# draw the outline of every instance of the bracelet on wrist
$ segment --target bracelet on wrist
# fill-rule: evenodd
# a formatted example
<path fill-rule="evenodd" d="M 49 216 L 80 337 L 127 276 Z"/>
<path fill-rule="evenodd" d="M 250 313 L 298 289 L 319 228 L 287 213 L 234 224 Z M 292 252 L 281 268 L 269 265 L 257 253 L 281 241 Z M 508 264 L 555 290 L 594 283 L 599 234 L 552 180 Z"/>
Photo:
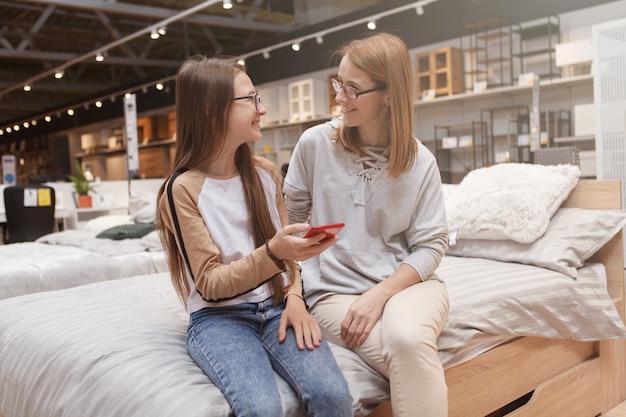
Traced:
<path fill-rule="evenodd" d="M 286 269 L 285 268 L 285 265 L 282 259 L 277 258 L 272 252 L 269 247 L 269 240 L 268 238 L 265 242 L 265 248 L 268 255 L 276 265 L 276 266 L 282 270 Z"/>

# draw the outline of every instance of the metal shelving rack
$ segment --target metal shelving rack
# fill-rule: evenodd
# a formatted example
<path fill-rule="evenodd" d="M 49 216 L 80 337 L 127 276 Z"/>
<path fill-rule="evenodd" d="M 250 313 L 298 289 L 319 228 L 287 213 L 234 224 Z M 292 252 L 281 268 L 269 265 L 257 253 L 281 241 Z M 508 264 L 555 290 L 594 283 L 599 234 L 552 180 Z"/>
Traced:
<path fill-rule="evenodd" d="M 470 122 L 446 125 L 434 125 L 435 141 L 435 152 L 443 183 L 458 183 L 470 171 L 488 164 L 487 153 L 487 144 L 486 140 L 487 132 L 486 123 L 479 121 L 472 121 Z"/>

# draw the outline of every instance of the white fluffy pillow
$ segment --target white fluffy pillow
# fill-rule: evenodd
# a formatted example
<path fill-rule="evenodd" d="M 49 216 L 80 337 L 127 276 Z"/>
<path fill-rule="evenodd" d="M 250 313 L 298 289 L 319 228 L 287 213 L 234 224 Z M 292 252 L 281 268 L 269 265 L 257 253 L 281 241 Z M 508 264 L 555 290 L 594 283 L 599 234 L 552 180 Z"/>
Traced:
<path fill-rule="evenodd" d="M 569 165 L 548 166 L 529 164 L 508 163 L 472 170 L 446 200 L 446 211 L 451 231 L 457 231 L 456 239 L 511 240 L 521 243 L 530 243 L 541 237 L 548 227 L 550 219 L 578 182 L 580 170 L 577 166 Z"/>
<path fill-rule="evenodd" d="M 133 222 L 130 215 L 118 215 L 115 214 L 111 215 L 103 215 L 87 221 L 81 229 L 82 230 L 96 235 L 109 228 L 121 225 L 132 224 Z"/>

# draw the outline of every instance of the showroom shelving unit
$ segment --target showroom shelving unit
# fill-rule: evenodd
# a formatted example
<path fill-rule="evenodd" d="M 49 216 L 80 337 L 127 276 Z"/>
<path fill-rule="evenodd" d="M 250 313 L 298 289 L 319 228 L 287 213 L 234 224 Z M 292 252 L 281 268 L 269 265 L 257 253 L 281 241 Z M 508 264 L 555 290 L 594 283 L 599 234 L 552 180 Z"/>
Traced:
<path fill-rule="evenodd" d="M 555 45 L 560 42 L 560 16 L 552 15 L 547 17 L 541 22 L 530 25 L 521 25 L 517 31 L 520 37 L 521 49 L 519 56 L 521 60 L 522 73 L 534 72 L 542 79 L 552 79 L 560 76 L 560 70 L 555 63 Z"/>
<path fill-rule="evenodd" d="M 487 130 L 486 123 L 481 121 L 473 121 L 464 123 L 445 125 L 434 125 L 435 141 L 435 155 L 437 159 L 443 183 L 452 183 L 459 182 L 469 171 L 486 165 L 488 161 L 487 156 L 487 141 L 486 143 Z"/>

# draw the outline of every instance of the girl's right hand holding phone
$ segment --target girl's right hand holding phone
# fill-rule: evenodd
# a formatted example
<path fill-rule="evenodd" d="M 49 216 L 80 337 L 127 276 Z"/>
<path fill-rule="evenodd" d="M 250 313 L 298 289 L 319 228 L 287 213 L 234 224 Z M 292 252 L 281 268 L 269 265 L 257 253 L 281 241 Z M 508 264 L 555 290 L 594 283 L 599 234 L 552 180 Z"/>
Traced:
<path fill-rule="evenodd" d="M 269 240 L 268 244 L 272 253 L 279 259 L 293 260 L 302 261 L 318 255 L 337 241 L 338 237 L 327 238 L 324 234 L 319 234 L 306 238 L 301 237 L 294 235 L 304 233 L 309 229 L 309 225 L 305 223 L 296 223 L 284 227 L 280 230 Z"/>

